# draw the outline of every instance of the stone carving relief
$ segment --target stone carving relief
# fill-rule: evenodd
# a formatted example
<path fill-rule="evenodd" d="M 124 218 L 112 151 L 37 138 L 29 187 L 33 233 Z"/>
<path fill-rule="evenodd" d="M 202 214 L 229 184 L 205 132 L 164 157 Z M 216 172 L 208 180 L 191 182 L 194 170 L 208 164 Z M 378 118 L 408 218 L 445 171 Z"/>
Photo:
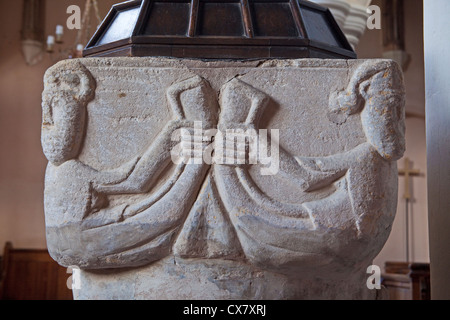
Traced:
<path fill-rule="evenodd" d="M 404 153 L 404 92 L 401 71 L 390 61 L 370 61 L 361 63 L 354 68 L 346 86 L 329 92 L 328 114 L 324 114 L 327 125 L 339 127 L 352 119 L 361 123 L 365 140 L 346 151 L 325 156 L 312 156 L 289 151 L 275 131 L 269 131 L 267 150 L 278 151 L 276 175 L 260 178 L 261 174 L 270 164 L 248 162 L 249 139 L 246 144 L 245 162 L 220 162 L 217 153 L 222 147 L 226 151 L 236 146 L 217 139 L 217 132 L 240 129 L 244 131 L 264 129 L 275 102 L 270 95 L 238 76 L 221 83 L 219 90 L 213 88 L 209 80 L 194 74 L 173 82 L 166 89 L 162 100 L 169 110 L 170 119 L 141 152 L 131 159 L 115 168 L 99 169 L 78 157 L 86 135 L 89 115 L 87 104 L 100 98 L 95 96 L 97 76 L 76 60 L 54 66 L 46 72 L 43 100 L 42 146 L 49 162 L 46 174 L 45 205 L 48 244 L 51 255 L 63 266 L 75 265 L 88 269 L 142 266 L 172 255 L 183 258 L 232 260 L 245 262 L 262 269 L 289 275 L 306 274 L 344 274 L 366 266 L 380 250 L 388 236 L 396 210 L 396 162 Z M 174 150 L 186 159 L 192 156 L 193 143 L 202 154 L 209 152 L 212 156 L 212 162 L 173 161 Z M 281 191 L 266 192 L 267 188 L 277 189 L 276 183 L 295 186 L 294 201 L 285 201 Z M 204 131 L 199 137 L 195 129 L 195 123 L 201 123 Z M 303 137 L 291 136 L 293 144 Z"/>
<path fill-rule="evenodd" d="M 69 67 L 56 70 L 51 76 L 46 77 L 46 85 L 43 95 L 43 102 L 42 145 L 44 153 L 49 161 L 57 165 L 77 157 L 79 153 L 85 130 L 86 106 L 94 97 L 96 84 L 92 76 L 86 68 L 80 63 L 75 63 Z"/>

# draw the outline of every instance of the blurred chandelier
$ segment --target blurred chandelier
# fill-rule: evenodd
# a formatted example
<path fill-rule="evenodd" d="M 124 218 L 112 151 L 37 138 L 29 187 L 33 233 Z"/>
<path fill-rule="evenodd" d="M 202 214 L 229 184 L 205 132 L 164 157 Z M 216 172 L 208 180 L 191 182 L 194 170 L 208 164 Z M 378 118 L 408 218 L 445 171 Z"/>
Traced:
<path fill-rule="evenodd" d="M 21 34 L 21 40 L 22 52 L 25 60 L 28 65 L 34 65 L 40 62 L 43 57 L 44 46 L 45 14 L 45 0 L 24 0 L 23 5 L 23 10 Z"/>
<path fill-rule="evenodd" d="M 91 15 L 93 10 L 97 22 L 95 26 L 97 28 L 100 24 L 102 20 L 99 13 L 98 4 L 97 0 L 86 0 L 86 1 L 80 27 L 77 34 L 74 44 L 70 47 L 64 49 L 60 46 L 64 43 L 63 39 L 64 33 L 64 29 L 62 25 L 57 25 L 56 28 L 55 35 L 49 35 L 47 38 L 47 52 L 52 56 L 52 60 L 59 60 L 67 58 L 77 58 L 82 57 L 83 48 L 86 45 L 90 38 L 92 26 Z M 57 54 L 56 58 L 52 55 L 56 52 Z"/>

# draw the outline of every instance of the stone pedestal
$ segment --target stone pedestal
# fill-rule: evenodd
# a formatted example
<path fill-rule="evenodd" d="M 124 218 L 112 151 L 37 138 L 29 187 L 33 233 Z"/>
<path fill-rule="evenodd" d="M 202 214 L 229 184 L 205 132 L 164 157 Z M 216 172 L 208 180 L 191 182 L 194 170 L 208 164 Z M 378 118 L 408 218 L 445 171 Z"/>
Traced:
<path fill-rule="evenodd" d="M 215 300 L 303 300 L 307 299 L 350 300 L 386 299 L 387 290 L 369 290 L 366 285 L 369 275 L 364 271 L 349 275 L 342 279 L 305 278 L 300 274 L 289 276 L 264 270 L 239 261 L 226 260 L 184 259 L 171 256 L 145 267 L 105 270 L 98 271 L 90 270 L 81 270 L 77 279 L 80 289 L 73 289 L 74 299 L 79 300 Z"/>
<path fill-rule="evenodd" d="M 379 291 L 368 289 L 366 271 L 389 236 L 397 205 L 397 161 L 404 153 L 404 91 L 401 70 L 390 60 L 321 60 L 211 61 L 152 58 L 91 58 L 61 62 L 47 71 L 43 96 L 42 146 L 49 161 L 45 184 L 45 207 L 48 248 L 52 257 L 62 265 L 80 268 L 80 290 L 73 291 L 77 299 L 371 299 L 381 296 Z"/>

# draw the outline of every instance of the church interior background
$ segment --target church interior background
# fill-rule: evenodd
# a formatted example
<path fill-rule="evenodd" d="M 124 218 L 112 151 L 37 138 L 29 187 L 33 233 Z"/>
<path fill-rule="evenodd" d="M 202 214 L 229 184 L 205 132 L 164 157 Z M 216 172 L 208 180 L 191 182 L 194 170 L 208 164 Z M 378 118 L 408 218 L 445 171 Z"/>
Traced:
<path fill-rule="evenodd" d="M 0 151 L 0 236 L 1 256 L 5 243 L 10 242 L 14 248 L 29 249 L 46 249 L 43 203 L 44 175 L 47 162 L 42 152 L 40 139 L 41 127 L 41 96 L 43 89 L 43 77 L 45 70 L 58 61 L 67 58 L 67 52 L 59 52 L 73 47 L 77 34 L 76 30 L 64 30 L 63 43 L 55 45 L 55 51 L 51 54 L 44 51 L 40 61 L 32 65 L 27 64 L 23 56 L 21 37 L 23 1 L 12 1 L 0 0 Z M 410 262 L 421 263 L 429 263 L 428 221 L 427 202 L 427 179 L 425 113 L 424 53 L 423 42 L 423 0 L 407 0 L 404 9 L 404 51 L 408 58 L 403 67 L 406 89 L 406 141 L 407 145 L 405 157 L 398 162 L 399 169 L 405 169 L 406 158 L 410 169 L 418 170 L 419 174 L 409 177 L 410 193 L 408 231 L 406 227 L 405 175 L 399 177 L 398 210 L 390 237 L 374 263 L 384 269 L 386 262 L 404 262 L 408 258 Z M 67 7 L 74 4 L 84 8 L 85 0 L 46 0 L 45 36 L 54 34 L 56 25 L 64 25 L 68 16 L 66 12 Z M 383 44 L 383 29 L 366 30 L 355 50 L 359 59 L 370 58 L 383 58 L 387 49 Z M 103 19 L 110 7 L 118 1 L 112 0 L 98 1 L 99 13 Z M 383 0 L 375 0 L 371 3 L 379 6 L 383 9 Z M 93 12 L 91 23 L 95 24 L 95 16 Z M 406 246 L 410 248 L 406 254 Z M 409 240 L 407 245 L 406 240 L 407 235 Z"/>

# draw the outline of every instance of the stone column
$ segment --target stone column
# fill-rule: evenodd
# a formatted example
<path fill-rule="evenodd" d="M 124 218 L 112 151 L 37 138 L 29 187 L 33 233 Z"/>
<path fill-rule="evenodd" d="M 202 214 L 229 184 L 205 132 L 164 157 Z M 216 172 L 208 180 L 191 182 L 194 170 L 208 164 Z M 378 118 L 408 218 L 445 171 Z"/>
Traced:
<path fill-rule="evenodd" d="M 60 62 L 46 71 L 43 101 L 42 146 L 49 161 L 45 184 L 45 208 L 48 248 L 52 257 L 62 265 L 80 268 L 80 290 L 74 290 L 75 299 L 377 299 L 382 293 L 367 287 L 367 270 L 389 236 L 397 205 L 397 161 L 404 153 L 404 90 L 401 70 L 394 62 L 387 60 L 321 60 L 209 61 L 155 58 L 90 58 Z"/>
<path fill-rule="evenodd" d="M 450 34 L 450 22 L 447 17 L 450 9 L 450 2 L 443 0 L 434 1 L 424 0 L 424 18 L 426 102 L 428 189 L 430 257 L 432 299 L 450 300 L 450 279 L 449 275 L 450 265 L 450 235 L 448 231 L 450 226 L 450 199 L 447 194 L 450 189 L 450 155 L 449 151 L 450 131 L 450 96 L 448 88 L 450 87 L 450 67 L 448 59 L 448 53 L 450 49 L 449 43 L 442 39 L 447 39 Z"/>
<path fill-rule="evenodd" d="M 367 21 L 369 17 L 367 10 L 372 0 L 347 0 L 350 6 L 349 12 L 346 18 L 343 30 L 348 40 L 354 49 L 356 48 L 359 43 L 360 39 L 364 33 L 367 27 Z"/>

